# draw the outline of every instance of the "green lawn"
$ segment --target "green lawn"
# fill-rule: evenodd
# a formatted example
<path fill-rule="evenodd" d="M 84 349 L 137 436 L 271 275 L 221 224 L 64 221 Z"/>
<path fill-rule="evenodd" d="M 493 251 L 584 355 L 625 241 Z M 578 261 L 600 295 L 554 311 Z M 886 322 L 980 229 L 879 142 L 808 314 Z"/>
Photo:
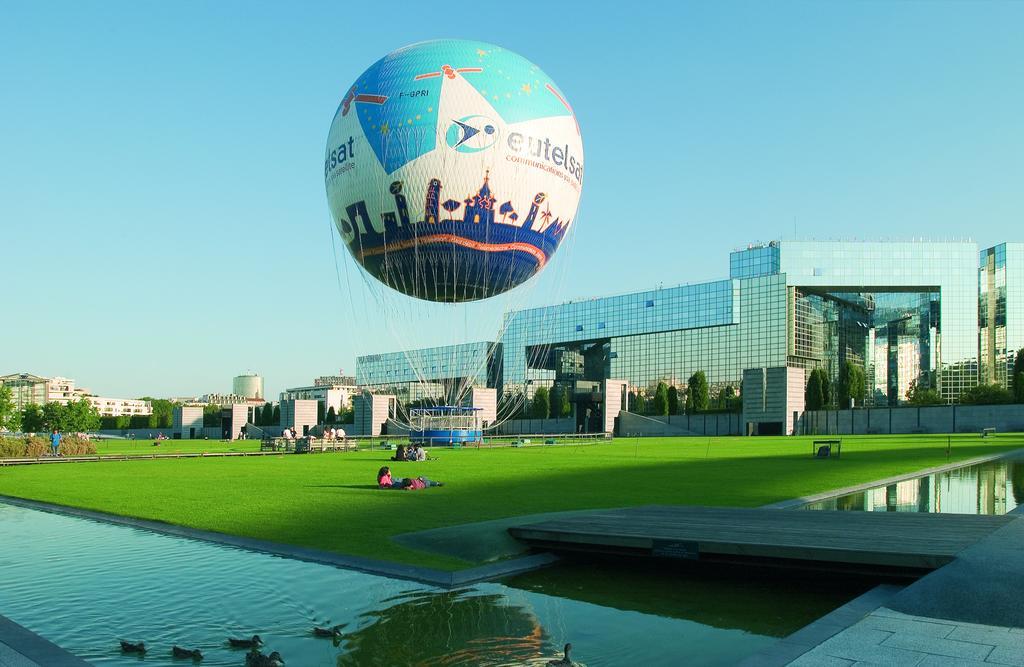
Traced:
<path fill-rule="evenodd" d="M 229 452 L 260 451 L 260 440 L 223 441 L 219 440 L 164 440 L 158 441 L 154 439 L 119 440 L 104 440 L 96 442 L 97 454 L 104 455 L 142 455 L 209 452 Z M 158 446 L 153 444 L 159 442 Z"/>
<path fill-rule="evenodd" d="M 390 452 L 370 451 L 324 454 L 91 463 L 0 468 L 0 493 L 338 552 L 447 569 L 467 567 L 466 561 L 403 547 L 388 538 L 413 531 L 542 512 L 661 503 L 754 506 L 926 468 L 947 462 L 1024 447 L 1024 435 L 1001 435 L 984 441 L 975 436 L 953 436 L 950 459 L 946 459 L 946 436 L 874 436 L 844 437 L 842 459 L 816 460 L 810 457 L 810 437 L 618 439 L 610 444 L 493 449 L 433 450 L 439 460 L 417 463 L 388 463 Z M 375 471 L 387 462 L 397 476 L 425 475 L 447 485 L 418 492 L 380 491 L 375 486 Z M 172 446 L 192 447 L 188 440 Z M 204 444 L 238 445 L 197 441 Z"/>

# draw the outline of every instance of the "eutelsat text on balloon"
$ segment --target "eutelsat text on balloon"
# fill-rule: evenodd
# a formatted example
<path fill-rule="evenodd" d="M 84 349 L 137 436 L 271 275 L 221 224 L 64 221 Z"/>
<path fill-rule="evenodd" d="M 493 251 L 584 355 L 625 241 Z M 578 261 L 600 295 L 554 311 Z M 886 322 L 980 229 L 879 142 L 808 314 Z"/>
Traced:
<path fill-rule="evenodd" d="M 514 288 L 545 268 L 575 219 L 584 178 L 584 154 L 579 126 L 567 98 L 539 67 L 515 53 L 491 44 L 460 39 L 424 42 L 394 51 L 369 67 L 344 94 L 328 135 L 324 166 L 327 197 L 335 225 L 357 261 L 377 280 L 407 295 L 433 301 L 458 302 L 488 298 Z"/>

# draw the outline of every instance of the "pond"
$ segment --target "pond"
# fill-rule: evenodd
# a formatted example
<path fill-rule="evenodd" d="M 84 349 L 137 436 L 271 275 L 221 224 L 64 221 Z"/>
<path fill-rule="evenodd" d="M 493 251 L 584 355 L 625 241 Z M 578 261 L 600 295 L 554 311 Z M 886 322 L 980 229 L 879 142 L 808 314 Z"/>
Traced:
<path fill-rule="evenodd" d="M 587 665 L 666 664 L 677 656 L 692 665 L 728 665 L 761 649 L 866 590 L 868 582 L 834 583 L 813 590 L 778 577 L 709 569 L 657 570 L 635 561 L 571 563 L 493 583 L 448 590 L 249 551 L 0 503 L 0 613 L 96 665 L 138 665 L 140 659 L 120 652 L 117 640 L 146 641 L 145 664 L 192 664 L 170 657 L 171 645 L 202 649 L 205 665 L 244 665 L 245 651 L 228 648 L 225 638 L 262 635 L 265 652 L 279 651 L 289 665 L 542 665 L 559 654 L 562 643 L 573 642 L 573 659 Z M 344 625 L 338 641 L 311 636 L 313 626 Z"/>
<path fill-rule="evenodd" d="M 942 513 L 996 515 L 1005 514 L 1024 504 L 1024 458 L 1014 457 L 961 467 L 935 474 L 925 475 L 900 482 L 807 504 L 802 509 Z"/>

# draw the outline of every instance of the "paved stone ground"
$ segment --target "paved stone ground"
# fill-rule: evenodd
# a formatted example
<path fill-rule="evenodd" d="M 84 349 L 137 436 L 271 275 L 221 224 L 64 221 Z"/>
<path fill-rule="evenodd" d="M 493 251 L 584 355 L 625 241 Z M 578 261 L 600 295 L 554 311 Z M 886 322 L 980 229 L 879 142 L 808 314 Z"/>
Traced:
<path fill-rule="evenodd" d="M 937 666 L 992 667 L 996 665 L 1024 666 L 1024 629 L 959 622 L 905 614 L 882 607 L 852 626 L 842 631 L 790 663 L 791 667 L 810 667 L 862 665 L 882 665 L 928 667 Z"/>
<path fill-rule="evenodd" d="M 929 574 L 897 595 L 887 606 L 903 613 L 971 623 L 1024 628 L 1024 609 L 1020 588 L 1024 578 L 1024 517 L 1021 517 L 961 552 L 953 562 Z"/>

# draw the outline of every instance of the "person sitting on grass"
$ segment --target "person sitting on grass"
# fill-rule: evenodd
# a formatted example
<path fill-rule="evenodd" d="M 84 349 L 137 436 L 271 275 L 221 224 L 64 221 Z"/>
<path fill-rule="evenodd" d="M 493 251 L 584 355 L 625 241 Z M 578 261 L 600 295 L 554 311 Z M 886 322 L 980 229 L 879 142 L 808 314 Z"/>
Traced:
<path fill-rule="evenodd" d="M 406 461 L 407 459 L 406 447 L 403 445 L 398 445 L 395 455 L 390 460 L 397 461 Z"/>
<path fill-rule="evenodd" d="M 383 489 L 406 490 L 417 490 L 433 486 L 444 486 L 443 482 L 437 482 L 424 477 L 410 478 L 392 478 L 390 469 L 387 465 L 379 470 L 377 478 L 378 486 Z"/>

